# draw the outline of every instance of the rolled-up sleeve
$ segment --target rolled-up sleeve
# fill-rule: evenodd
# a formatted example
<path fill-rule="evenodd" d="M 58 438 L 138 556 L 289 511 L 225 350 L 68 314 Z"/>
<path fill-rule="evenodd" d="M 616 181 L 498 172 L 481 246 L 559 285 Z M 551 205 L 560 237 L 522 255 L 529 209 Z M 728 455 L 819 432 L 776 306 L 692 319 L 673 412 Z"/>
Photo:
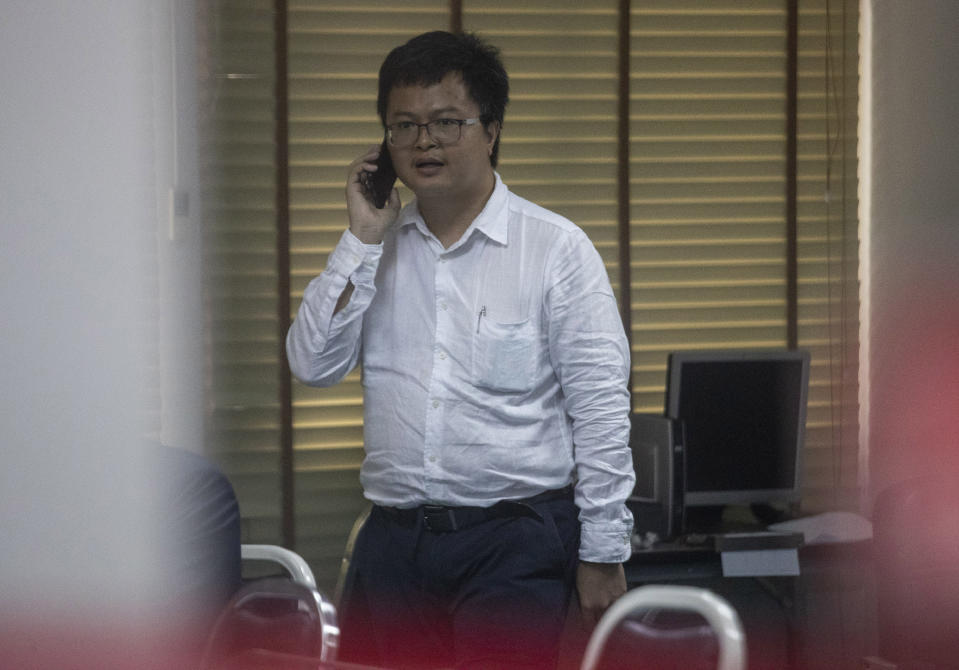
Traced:
<path fill-rule="evenodd" d="M 628 388 L 630 353 L 622 322 L 603 262 L 586 235 L 579 231 L 566 237 L 555 249 L 550 263 L 548 306 L 550 357 L 562 387 L 572 425 L 577 484 L 575 495 L 582 525 L 580 560 L 612 564 L 628 560 L 631 550 L 632 516 L 625 504 L 634 487 L 635 479 L 629 442 L 630 397 Z"/>
<path fill-rule="evenodd" d="M 296 316 L 287 333 L 286 350 L 291 371 L 295 377 L 304 383 L 315 386 L 328 386 L 338 383 L 355 367 L 360 355 L 363 314 L 369 306 L 376 291 L 374 282 L 378 265 L 382 254 L 382 245 L 365 245 L 347 229 L 330 255 L 325 270 L 308 284 Z M 348 282 L 353 284 L 354 290 L 347 305 L 336 313 L 336 305 Z"/>

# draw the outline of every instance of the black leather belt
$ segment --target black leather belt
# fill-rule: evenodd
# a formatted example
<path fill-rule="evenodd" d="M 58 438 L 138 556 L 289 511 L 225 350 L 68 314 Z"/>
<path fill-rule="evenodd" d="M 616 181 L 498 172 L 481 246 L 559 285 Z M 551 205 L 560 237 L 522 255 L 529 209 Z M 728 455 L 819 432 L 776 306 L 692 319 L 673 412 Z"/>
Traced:
<path fill-rule="evenodd" d="M 377 506 L 390 520 L 404 526 L 413 526 L 422 519 L 423 526 L 428 530 L 435 533 L 446 533 L 464 529 L 494 518 L 529 517 L 542 521 L 542 516 L 531 506 L 538 503 L 564 499 L 573 500 L 573 486 L 569 485 L 561 489 L 547 491 L 524 499 L 504 500 L 487 507 L 424 505 L 418 507 L 404 509 L 392 507 Z"/>

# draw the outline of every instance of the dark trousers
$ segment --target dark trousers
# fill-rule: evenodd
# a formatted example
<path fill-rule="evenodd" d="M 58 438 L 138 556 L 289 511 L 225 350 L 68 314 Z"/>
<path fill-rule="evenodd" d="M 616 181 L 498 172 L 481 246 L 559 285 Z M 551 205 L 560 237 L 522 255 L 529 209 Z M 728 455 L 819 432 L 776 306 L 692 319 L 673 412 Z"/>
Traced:
<path fill-rule="evenodd" d="M 498 516 L 447 533 L 427 529 L 421 517 L 399 519 L 387 509 L 375 507 L 356 540 L 340 611 L 342 660 L 386 667 L 424 670 L 429 668 L 543 670 L 556 666 L 560 639 L 575 579 L 579 539 L 578 509 L 569 498 L 529 504 L 532 514 Z"/>

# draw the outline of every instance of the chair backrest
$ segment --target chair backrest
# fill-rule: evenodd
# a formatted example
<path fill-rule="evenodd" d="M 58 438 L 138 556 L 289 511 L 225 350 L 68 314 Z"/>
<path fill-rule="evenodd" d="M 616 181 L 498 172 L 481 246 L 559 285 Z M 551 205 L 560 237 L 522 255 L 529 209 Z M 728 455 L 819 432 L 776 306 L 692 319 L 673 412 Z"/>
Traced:
<path fill-rule="evenodd" d="M 598 665 L 599 670 L 617 670 L 623 668 L 638 670 L 714 670 L 717 666 L 719 653 L 717 635 L 708 622 L 698 613 L 682 611 L 654 609 L 628 615 L 616 627 L 611 633 L 602 652 Z"/>
<path fill-rule="evenodd" d="M 337 607 L 341 607 L 343 599 L 353 552 L 356 540 L 359 533 L 371 513 L 372 505 L 366 505 L 357 516 L 352 527 L 346 543 L 336 584 L 334 593 L 333 602 Z"/>
<path fill-rule="evenodd" d="M 225 608 L 214 629 L 201 667 L 207 669 L 231 666 L 231 660 L 247 651 L 260 649 L 278 653 L 310 657 L 321 662 L 331 662 L 335 660 L 338 630 L 329 620 L 329 605 L 323 601 L 318 591 L 303 586 L 283 577 L 268 577 L 255 580 L 243 586 Z"/>
<path fill-rule="evenodd" d="M 321 663 L 332 663 L 336 658 L 339 640 L 339 629 L 334 606 L 317 588 L 312 572 L 304 560 L 294 552 L 272 545 L 243 545 L 241 550 L 244 560 L 264 560 L 276 562 L 289 572 L 289 576 L 264 577 L 248 581 L 236 592 L 221 614 L 209 639 L 201 666 L 203 670 L 229 667 L 238 656 L 254 650 L 265 650 L 273 653 L 311 658 Z"/>
<path fill-rule="evenodd" d="M 602 661 L 614 647 L 609 643 L 614 637 L 627 639 L 626 645 L 620 643 L 615 667 L 624 669 L 630 667 L 623 657 L 623 649 L 630 649 L 629 639 L 634 638 L 646 652 L 652 651 L 657 658 L 656 665 L 639 665 L 651 659 L 649 655 L 637 657 L 635 667 L 669 668 L 670 647 L 680 663 L 677 667 L 692 668 L 701 663 L 715 659 L 715 666 L 721 670 L 744 670 L 746 658 L 745 638 L 740 620 L 734 609 L 722 598 L 707 590 L 688 586 L 654 586 L 650 585 L 631 590 L 613 604 L 600 620 L 589 641 L 581 666 L 581 670 L 599 670 Z M 697 618 L 686 618 L 685 624 L 677 627 L 662 627 L 651 624 L 649 620 L 633 618 L 639 613 L 652 610 L 664 610 L 693 613 Z"/>
<path fill-rule="evenodd" d="M 163 589 L 162 597 L 175 609 L 200 606 L 215 615 L 241 584 L 241 518 L 236 496 L 230 481 L 217 466 L 201 455 L 186 450 L 155 443 L 146 449 L 145 465 L 149 470 L 153 486 L 150 492 L 154 518 L 152 553 Z"/>
<path fill-rule="evenodd" d="M 291 580 L 307 588 L 317 588 L 316 580 L 307 562 L 298 554 L 291 550 L 276 545 L 256 544 L 242 544 L 240 550 L 242 560 L 249 561 L 268 561 L 278 564 L 286 570 Z"/>

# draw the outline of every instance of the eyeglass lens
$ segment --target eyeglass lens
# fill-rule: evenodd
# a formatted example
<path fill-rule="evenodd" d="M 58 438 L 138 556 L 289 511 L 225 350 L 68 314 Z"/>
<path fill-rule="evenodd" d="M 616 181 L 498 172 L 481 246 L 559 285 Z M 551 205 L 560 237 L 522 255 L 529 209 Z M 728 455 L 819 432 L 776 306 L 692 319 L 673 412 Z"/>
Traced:
<path fill-rule="evenodd" d="M 424 124 L 401 124 L 390 129 L 390 138 L 393 145 L 399 147 L 404 147 L 414 144 L 418 139 L 421 127 L 426 129 L 429 136 L 438 143 L 453 143 L 459 140 L 461 135 L 461 124 L 446 118 Z"/>

